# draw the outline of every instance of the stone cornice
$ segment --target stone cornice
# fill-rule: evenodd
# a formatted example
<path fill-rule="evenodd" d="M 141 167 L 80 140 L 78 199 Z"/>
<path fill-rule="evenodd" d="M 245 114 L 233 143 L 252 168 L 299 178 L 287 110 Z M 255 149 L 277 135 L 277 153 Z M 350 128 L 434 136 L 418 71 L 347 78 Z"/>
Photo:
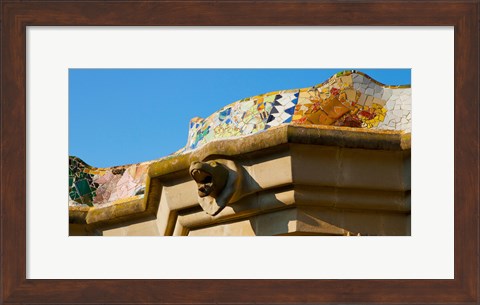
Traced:
<path fill-rule="evenodd" d="M 381 150 L 405 150 L 410 149 L 411 134 L 400 131 L 395 131 L 373 130 L 343 127 L 316 125 L 296 125 L 290 124 L 271 128 L 262 132 L 246 136 L 229 139 L 220 139 L 212 141 L 197 149 L 180 155 L 164 158 L 154 162 L 150 165 L 149 172 L 149 177 L 154 177 L 177 171 L 188 167 L 191 162 L 202 160 L 212 155 L 229 156 L 235 156 L 273 147 L 284 144 L 306 144 L 332 146 L 351 148 L 376 149 Z"/>
<path fill-rule="evenodd" d="M 159 186 L 152 182 L 163 176 L 173 174 L 179 171 L 187 170 L 193 161 L 200 161 L 212 156 L 220 156 L 233 159 L 237 156 L 256 152 L 286 144 L 302 144 L 376 150 L 401 151 L 410 149 L 411 134 L 398 131 L 386 131 L 330 126 L 308 125 L 296 125 L 291 124 L 278 126 L 256 134 L 228 139 L 221 139 L 210 142 L 199 148 L 176 155 L 169 156 L 152 162 L 149 167 L 145 193 L 144 197 L 138 196 L 123 199 L 103 207 L 69 207 L 70 222 L 101 225 L 125 221 L 146 214 L 155 213 L 158 203 Z"/>

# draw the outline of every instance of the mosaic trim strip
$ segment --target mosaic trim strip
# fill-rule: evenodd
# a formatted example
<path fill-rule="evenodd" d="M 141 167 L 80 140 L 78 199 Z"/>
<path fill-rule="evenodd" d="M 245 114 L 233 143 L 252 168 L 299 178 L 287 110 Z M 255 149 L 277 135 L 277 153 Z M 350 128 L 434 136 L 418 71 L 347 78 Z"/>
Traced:
<path fill-rule="evenodd" d="M 149 166 L 152 162 L 151 161 L 137 164 L 107 168 L 95 168 L 88 165 L 78 157 L 70 156 L 69 159 L 69 205 L 101 206 L 107 203 L 134 196 L 143 195 L 145 190 L 145 183 Z"/>
<path fill-rule="evenodd" d="M 319 85 L 308 88 L 272 92 L 240 100 L 226 106 L 206 119 L 194 118 L 190 123 L 189 137 L 185 150 L 195 149 L 215 139 L 226 138 L 253 134 L 285 123 L 342 126 L 356 128 L 411 131 L 411 91 L 410 86 L 388 86 L 380 83 L 361 72 L 352 70 L 339 73 Z"/>

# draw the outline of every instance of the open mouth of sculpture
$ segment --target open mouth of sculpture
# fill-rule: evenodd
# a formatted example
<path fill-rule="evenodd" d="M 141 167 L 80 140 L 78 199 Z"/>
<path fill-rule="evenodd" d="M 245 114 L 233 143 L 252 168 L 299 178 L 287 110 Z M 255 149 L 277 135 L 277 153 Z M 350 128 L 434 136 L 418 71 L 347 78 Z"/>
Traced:
<path fill-rule="evenodd" d="M 198 194 L 200 197 L 204 197 L 209 195 L 212 193 L 213 189 L 213 178 L 211 174 L 207 172 L 200 169 L 194 169 L 190 172 L 195 181 L 197 182 L 198 186 Z"/>

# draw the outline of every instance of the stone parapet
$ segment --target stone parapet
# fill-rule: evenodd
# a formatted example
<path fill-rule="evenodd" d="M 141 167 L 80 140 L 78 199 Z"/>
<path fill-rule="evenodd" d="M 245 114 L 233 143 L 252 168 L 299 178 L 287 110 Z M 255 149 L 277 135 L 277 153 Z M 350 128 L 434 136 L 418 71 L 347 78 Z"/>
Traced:
<path fill-rule="evenodd" d="M 144 199 L 131 202 L 131 214 L 122 214 L 112 211 L 86 212 L 82 229 L 92 234 L 111 235 L 209 235 L 410 235 L 410 134 L 397 131 L 362 130 L 351 128 L 328 126 L 283 125 L 255 134 L 239 138 L 213 141 L 191 152 L 154 162 L 149 167 Z M 192 178 L 190 168 L 191 162 L 204 162 L 215 161 L 228 167 L 235 173 L 237 187 L 223 205 L 213 212 L 205 210 L 198 193 L 199 183 Z M 82 217 L 76 211 L 77 223 L 82 223 Z M 126 202 L 121 210 L 129 210 Z"/>

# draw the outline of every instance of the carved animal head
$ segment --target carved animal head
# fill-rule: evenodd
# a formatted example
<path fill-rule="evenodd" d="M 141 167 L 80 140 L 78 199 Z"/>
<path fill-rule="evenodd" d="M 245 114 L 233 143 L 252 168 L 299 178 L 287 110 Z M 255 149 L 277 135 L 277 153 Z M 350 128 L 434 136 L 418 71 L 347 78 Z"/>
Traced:
<path fill-rule="evenodd" d="M 215 216 L 233 200 L 236 200 L 235 196 L 236 190 L 240 190 L 242 182 L 242 175 L 234 161 L 223 159 L 216 159 L 215 161 L 193 162 L 190 167 L 190 174 L 197 184 L 198 197 L 198 201 L 203 210 L 210 215 Z"/>
<path fill-rule="evenodd" d="M 227 182 L 228 178 L 228 169 L 222 164 L 215 161 L 210 161 L 206 162 L 193 162 L 190 167 L 190 173 L 192 177 L 196 182 L 198 187 L 198 195 L 202 198 L 208 196 L 215 198 L 219 195 L 224 188 Z"/>

